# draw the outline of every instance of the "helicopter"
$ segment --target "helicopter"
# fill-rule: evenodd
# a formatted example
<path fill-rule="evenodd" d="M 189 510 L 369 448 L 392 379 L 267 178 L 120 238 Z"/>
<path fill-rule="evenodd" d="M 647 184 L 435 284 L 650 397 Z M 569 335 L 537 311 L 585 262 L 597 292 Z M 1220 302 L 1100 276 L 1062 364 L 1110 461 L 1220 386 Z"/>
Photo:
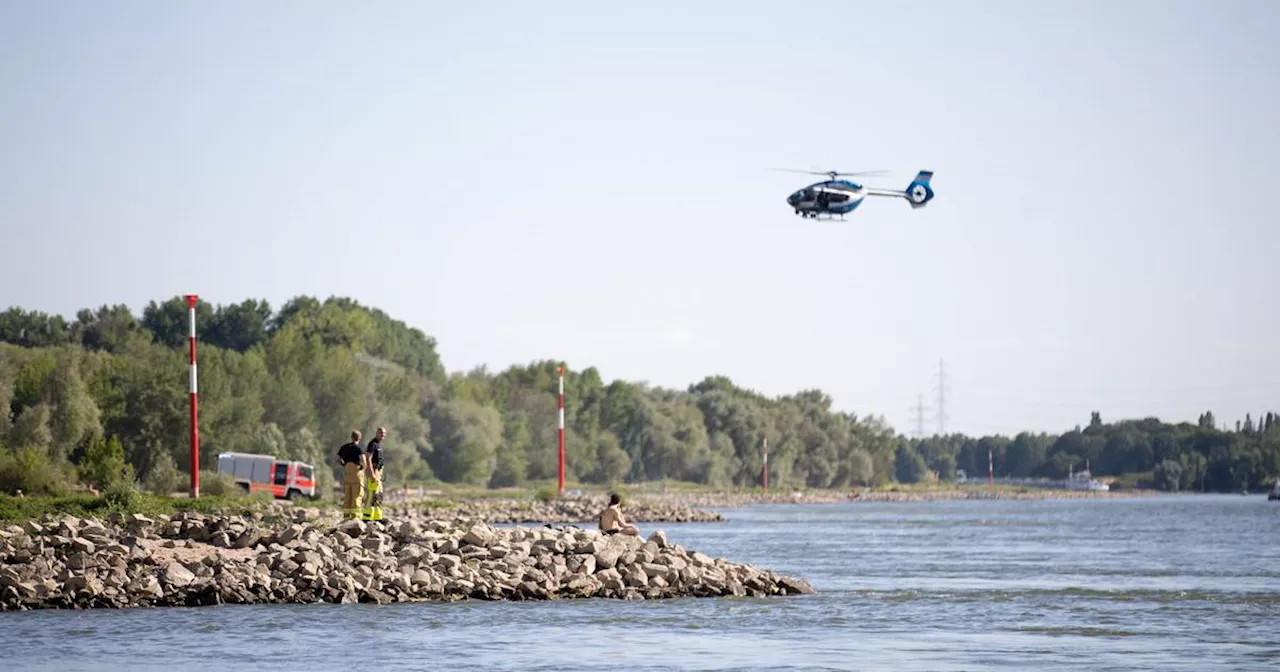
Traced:
<path fill-rule="evenodd" d="M 935 195 L 930 183 L 933 175 L 933 171 L 921 170 L 904 190 L 872 188 L 848 180 L 836 179 L 842 176 L 864 176 L 882 174 L 886 171 L 864 171 L 860 172 L 818 171 L 787 169 L 775 169 L 784 171 L 827 176 L 827 180 L 811 184 L 796 191 L 787 197 L 787 202 L 799 216 L 817 219 L 832 219 L 837 216 L 843 221 L 845 215 L 856 209 L 867 195 L 903 197 L 913 209 L 924 207 Z"/>

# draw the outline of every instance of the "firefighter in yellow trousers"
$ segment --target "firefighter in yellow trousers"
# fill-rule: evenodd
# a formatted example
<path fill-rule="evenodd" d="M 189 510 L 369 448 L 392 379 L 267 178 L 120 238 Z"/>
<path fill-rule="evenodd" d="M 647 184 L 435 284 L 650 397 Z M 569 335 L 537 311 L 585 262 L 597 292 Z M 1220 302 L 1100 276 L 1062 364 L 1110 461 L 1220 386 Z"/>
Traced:
<path fill-rule="evenodd" d="M 362 434 L 357 430 L 351 433 L 351 442 L 342 446 L 338 452 L 338 460 L 344 471 L 343 476 L 343 492 L 344 496 L 343 515 L 344 519 L 355 519 L 359 516 L 361 504 L 364 494 L 364 485 L 362 473 L 367 462 L 367 456 L 362 452 L 359 443 Z"/>
<path fill-rule="evenodd" d="M 379 427 L 374 438 L 368 444 L 364 452 L 365 461 L 364 466 L 367 479 L 367 497 L 363 511 L 363 521 L 383 521 L 381 504 L 383 497 L 382 477 L 383 469 L 383 460 L 381 450 L 381 441 L 386 435 L 386 427 Z"/>

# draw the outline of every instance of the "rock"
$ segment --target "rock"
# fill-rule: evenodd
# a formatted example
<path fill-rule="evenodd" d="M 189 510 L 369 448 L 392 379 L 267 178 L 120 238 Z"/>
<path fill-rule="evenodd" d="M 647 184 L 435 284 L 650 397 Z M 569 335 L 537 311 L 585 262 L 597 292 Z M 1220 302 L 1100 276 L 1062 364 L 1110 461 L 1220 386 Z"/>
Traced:
<path fill-rule="evenodd" d="M 790 577 L 783 577 L 778 580 L 777 585 L 782 588 L 786 589 L 790 594 L 815 594 L 816 592 L 808 582 L 803 580 L 797 579 Z"/>
<path fill-rule="evenodd" d="M 412 600 L 609 598 L 636 599 L 726 595 L 797 595 L 815 592 L 807 582 L 683 549 L 658 529 L 645 538 L 600 533 L 571 525 L 495 528 L 487 522 L 493 515 L 439 517 L 436 510 L 397 513 L 398 521 L 384 526 L 339 520 L 336 512 L 306 513 L 282 509 L 272 515 L 228 516 L 183 512 L 171 518 L 117 515 L 109 521 L 65 517 L 0 528 L 0 610 L 47 607 L 68 608 L 320 602 L 385 604 Z M 566 515 L 591 514 L 593 505 L 574 501 L 520 504 L 535 515 L 544 506 L 556 506 Z M 493 504 L 490 515 L 504 509 Z"/>
<path fill-rule="evenodd" d="M 195 580 L 196 576 L 180 562 L 174 560 L 167 563 L 162 571 L 162 575 L 165 583 L 168 586 L 184 587 L 189 585 Z"/>
<path fill-rule="evenodd" d="M 262 536 L 257 528 L 250 528 L 238 536 L 235 541 L 231 544 L 232 548 L 248 548 L 257 544 L 261 540 Z"/>
<path fill-rule="evenodd" d="M 278 534 L 275 542 L 281 544 L 286 544 L 302 536 L 304 529 L 302 525 L 295 524 L 287 527 Z"/>
<path fill-rule="evenodd" d="M 365 531 L 365 525 L 363 521 L 359 520 L 347 520 L 342 523 L 335 529 L 346 534 L 351 537 L 356 537 L 362 535 Z"/>
<path fill-rule="evenodd" d="M 656 563 L 644 563 L 640 565 L 640 569 L 650 578 L 659 576 L 664 577 L 668 576 L 669 571 L 667 566 L 655 564 Z"/>
<path fill-rule="evenodd" d="M 645 572 L 638 567 L 632 567 L 625 576 L 626 582 L 629 585 L 637 587 L 644 587 L 648 585 L 648 578 Z"/>
<path fill-rule="evenodd" d="M 461 542 L 479 547 L 488 547 L 493 540 L 495 536 L 492 529 L 488 525 L 482 524 L 476 524 L 470 528 L 462 538 Z"/>
<path fill-rule="evenodd" d="M 595 553 L 596 566 L 599 568 L 613 568 L 618 562 L 618 560 L 628 551 L 624 545 L 617 543 L 609 543 Z"/>

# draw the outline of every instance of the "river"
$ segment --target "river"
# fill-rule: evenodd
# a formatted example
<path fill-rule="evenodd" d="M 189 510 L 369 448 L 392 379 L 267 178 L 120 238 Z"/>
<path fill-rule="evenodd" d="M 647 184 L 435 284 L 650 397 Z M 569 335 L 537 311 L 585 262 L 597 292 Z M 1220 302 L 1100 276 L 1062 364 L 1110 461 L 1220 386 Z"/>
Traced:
<path fill-rule="evenodd" d="M 223 606 L 219 607 L 0 613 L 0 636 L 5 670 L 220 670 L 303 669 L 313 672 L 336 670 L 789 669 L 1006 670 L 1280 670 L 1280 504 L 1259 496 L 1185 496 L 1125 499 L 1046 501 L 974 501 L 761 506 L 724 510 L 728 523 L 641 525 L 643 534 L 661 526 L 674 544 L 808 579 L 819 593 L 811 596 L 655 601 L 464 602 L 449 604 Z"/>

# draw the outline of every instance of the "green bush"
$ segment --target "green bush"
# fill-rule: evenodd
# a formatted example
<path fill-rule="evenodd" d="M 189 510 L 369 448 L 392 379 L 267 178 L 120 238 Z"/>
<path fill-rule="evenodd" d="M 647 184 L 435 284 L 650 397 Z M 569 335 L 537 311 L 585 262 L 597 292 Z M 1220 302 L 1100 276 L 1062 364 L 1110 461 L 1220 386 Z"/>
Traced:
<path fill-rule="evenodd" d="M 188 475 L 178 470 L 175 462 L 168 452 L 161 452 L 147 477 L 145 482 L 147 490 L 158 495 L 167 496 L 173 493 L 186 491 L 189 479 Z"/>
<path fill-rule="evenodd" d="M 201 496 L 208 495 L 217 497 L 234 496 L 243 496 L 247 494 L 244 488 L 237 483 L 230 475 L 214 472 L 201 474 L 200 491 Z"/>
<path fill-rule="evenodd" d="M 67 494 L 74 479 L 70 463 L 52 464 L 44 452 L 34 448 L 24 448 L 12 453 L 0 454 L 0 492 L 15 495 L 19 489 L 27 496 L 49 495 L 56 496 Z"/>
<path fill-rule="evenodd" d="M 125 461 L 124 450 L 118 438 L 113 435 L 109 440 L 99 436 L 91 441 L 78 467 L 81 480 L 102 490 L 106 490 L 120 482 L 131 484 L 134 476 L 133 466 Z"/>
<path fill-rule="evenodd" d="M 538 487 L 535 493 L 535 497 L 540 501 L 547 502 L 555 500 L 558 496 L 558 492 L 556 488 L 549 486 Z"/>
<path fill-rule="evenodd" d="M 143 496 L 131 481 L 117 480 L 108 485 L 102 493 L 101 498 L 103 502 L 109 510 L 127 513 L 135 512 L 143 505 Z"/>
<path fill-rule="evenodd" d="M 0 521 L 9 522 L 19 522 L 40 517 L 47 513 L 56 515 L 63 514 L 79 517 L 83 517 L 97 514 L 103 506 L 102 498 L 87 494 L 77 494 L 57 497 L 39 496 L 19 498 L 0 494 Z"/>

